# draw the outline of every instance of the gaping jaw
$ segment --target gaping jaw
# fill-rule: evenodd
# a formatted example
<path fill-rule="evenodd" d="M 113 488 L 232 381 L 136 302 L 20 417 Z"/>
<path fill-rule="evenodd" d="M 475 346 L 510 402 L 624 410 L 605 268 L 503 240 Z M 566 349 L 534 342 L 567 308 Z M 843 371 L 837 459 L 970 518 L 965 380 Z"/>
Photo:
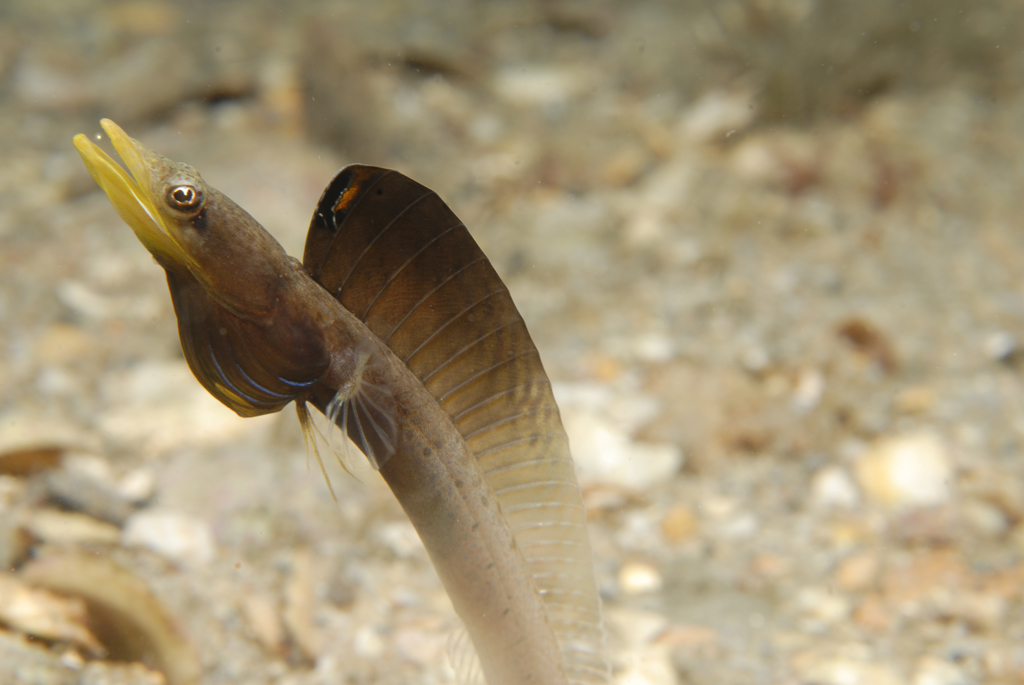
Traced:
<path fill-rule="evenodd" d="M 154 197 L 153 162 L 160 157 L 129 136 L 110 119 L 102 119 L 101 125 L 127 168 L 128 172 L 83 134 L 78 134 L 73 141 L 92 177 L 104 191 L 118 213 L 147 249 L 163 264 L 187 268 L 192 261 L 170 231 L 159 207 L 163 197 Z"/>

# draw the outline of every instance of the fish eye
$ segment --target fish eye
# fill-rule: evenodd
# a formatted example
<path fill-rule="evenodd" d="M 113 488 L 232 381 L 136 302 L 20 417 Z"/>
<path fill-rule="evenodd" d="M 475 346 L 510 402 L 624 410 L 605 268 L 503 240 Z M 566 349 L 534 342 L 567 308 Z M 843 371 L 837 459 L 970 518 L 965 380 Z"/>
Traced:
<path fill-rule="evenodd" d="M 196 209 L 203 202 L 203 196 L 201 191 L 193 185 L 183 183 L 172 186 L 168 189 L 166 194 L 168 203 L 174 208 L 181 211 L 190 211 Z"/>

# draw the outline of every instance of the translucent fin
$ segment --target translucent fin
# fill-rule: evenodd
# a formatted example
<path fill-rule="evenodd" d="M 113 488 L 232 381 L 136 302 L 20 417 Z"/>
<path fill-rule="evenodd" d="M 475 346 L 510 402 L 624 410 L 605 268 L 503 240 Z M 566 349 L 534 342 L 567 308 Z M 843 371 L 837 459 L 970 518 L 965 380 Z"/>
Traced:
<path fill-rule="evenodd" d="M 446 649 L 451 667 L 455 674 L 458 685 L 486 685 L 486 681 L 473 644 L 463 624 L 459 621 L 450 635 L 446 645 Z"/>
<path fill-rule="evenodd" d="M 348 452 L 348 440 L 339 449 L 335 449 L 334 428 L 340 428 L 342 437 L 347 436 L 365 455 L 374 469 L 379 470 L 395 452 L 397 444 L 397 423 L 395 419 L 395 401 L 390 387 L 384 384 L 372 382 L 373 366 L 381 361 L 369 342 L 357 347 L 353 352 L 354 370 L 349 380 L 343 384 L 326 408 L 326 414 L 330 424 L 329 441 L 336 454 L 340 454 L 340 461 L 347 472 L 352 473 L 352 464 Z"/>
<path fill-rule="evenodd" d="M 321 471 L 333 500 L 337 503 L 337 498 L 318 449 L 316 434 L 318 432 L 307 407 L 305 401 L 296 401 L 296 410 L 302 431 L 307 452 L 307 470 L 308 468 L 308 458 L 310 447 L 312 448 Z"/>

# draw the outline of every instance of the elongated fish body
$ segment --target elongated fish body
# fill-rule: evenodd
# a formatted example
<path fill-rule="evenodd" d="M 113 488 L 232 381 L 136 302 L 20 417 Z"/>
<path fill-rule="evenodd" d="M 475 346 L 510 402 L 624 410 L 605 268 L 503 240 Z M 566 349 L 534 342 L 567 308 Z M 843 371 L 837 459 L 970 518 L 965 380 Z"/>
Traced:
<path fill-rule="evenodd" d="M 134 179 L 82 135 L 74 140 L 87 166 L 123 218 L 166 271 L 185 357 L 198 380 L 218 399 L 244 417 L 276 411 L 294 400 L 304 420 L 307 401 L 343 430 L 379 470 L 418 531 L 469 637 L 488 685 L 607 683 L 609 673 L 602 656 L 603 633 L 583 507 L 564 431 L 538 354 L 504 285 L 459 220 L 433 192 L 394 171 L 362 166 L 345 167 L 328 186 L 314 213 L 302 263 L 290 257 L 258 223 L 226 197 L 207 186 L 193 169 L 154 154 L 105 119 L 103 125 Z"/>

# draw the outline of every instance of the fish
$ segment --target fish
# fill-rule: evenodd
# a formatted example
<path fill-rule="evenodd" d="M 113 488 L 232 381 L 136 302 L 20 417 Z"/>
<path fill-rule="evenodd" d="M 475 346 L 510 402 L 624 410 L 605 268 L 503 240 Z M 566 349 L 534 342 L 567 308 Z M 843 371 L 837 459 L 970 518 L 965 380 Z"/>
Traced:
<path fill-rule="evenodd" d="M 218 400 L 243 417 L 272 413 L 294 402 L 304 431 L 311 435 L 309 405 L 317 409 L 364 454 L 385 481 L 417 531 L 466 631 L 452 640 L 451 659 L 460 681 L 502 685 L 596 685 L 611 681 L 604 650 L 604 630 L 583 503 L 565 430 L 540 356 L 504 284 L 463 223 L 436 193 L 395 170 L 356 164 L 343 167 L 329 183 L 314 210 L 301 261 L 293 257 L 247 212 L 204 181 L 195 169 L 151 151 L 106 118 L 100 123 L 125 165 L 120 165 L 82 133 L 73 139 L 87 169 L 122 218 L 166 273 L 184 356 L 197 380 Z"/>

